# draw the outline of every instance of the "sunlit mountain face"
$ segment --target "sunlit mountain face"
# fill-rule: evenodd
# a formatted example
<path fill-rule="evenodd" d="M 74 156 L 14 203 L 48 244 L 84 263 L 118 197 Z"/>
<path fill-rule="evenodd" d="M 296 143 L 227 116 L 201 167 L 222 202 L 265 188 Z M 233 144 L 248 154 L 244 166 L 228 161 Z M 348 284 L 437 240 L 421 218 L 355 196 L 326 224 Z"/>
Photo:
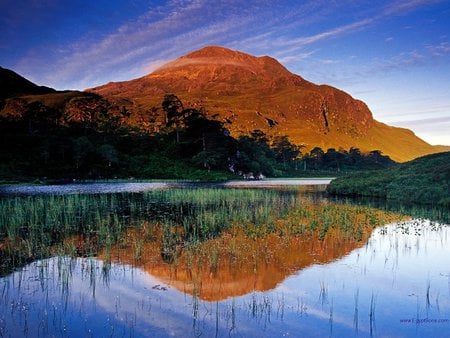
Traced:
<path fill-rule="evenodd" d="M 292 141 L 309 149 L 316 147 L 335 149 L 357 147 L 363 151 L 380 150 L 395 160 L 405 161 L 437 150 L 414 135 L 410 130 L 390 127 L 373 119 L 371 112 L 365 103 L 334 87 L 314 84 L 290 72 L 275 59 L 267 56 L 258 57 L 221 47 L 212 46 L 195 51 L 166 64 L 150 74 L 141 78 L 124 82 L 114 82 L 88 90 L 105 97 L 116 104 L 125 106 L 131 113 L 130 120 L 132 124 L 148 123 L 150 112 L 159 111 L 162 119 L 161 103 L 165 94 L 174 93 L 188 106 L 205 109 L 208 114 L 222 121 L 234 135 L 244 134 L 256 129 L 262 130 L 270 136 L 287 135 Z"/>

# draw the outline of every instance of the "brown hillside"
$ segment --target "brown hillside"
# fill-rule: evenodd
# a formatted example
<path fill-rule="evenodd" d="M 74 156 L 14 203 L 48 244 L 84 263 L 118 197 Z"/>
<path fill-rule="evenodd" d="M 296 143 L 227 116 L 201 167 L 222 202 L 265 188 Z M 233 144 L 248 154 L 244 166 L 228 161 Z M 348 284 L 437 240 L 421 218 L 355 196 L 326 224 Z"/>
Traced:
<path fill-rule="evenodd" d="M 362 151 L 380 150 L 396 161 L 405 161 L 422 155 L 440 151 L 417 137 L 410 130 L 388 126 L 373 119 L 371 112 L 365 103 L 355 99 L 346 93 L 330 86 L 313 84 L 290 72 L 277 61 L 269 56 L 257 57 L 220 47 L 206 47 L 170 62 L 152 73 L 139 79 L 124 82 L 110 83 L 90 90 L 128 108 L 132 113 L 131 122 L 137 124 L 148 124 L 148 117 L 151 107 L 159 107 L 165 93 L 175 93 L 187 106 L 204 107 L 210 115 L 218 114 L 217 118 L 225 122 L 227 127 L 235 136 L 258 128 L 270 135 L 288 135 L 294 143 L 306 145 L 307 150 L 319 145 L 322 149 L 359 147 Z"/>

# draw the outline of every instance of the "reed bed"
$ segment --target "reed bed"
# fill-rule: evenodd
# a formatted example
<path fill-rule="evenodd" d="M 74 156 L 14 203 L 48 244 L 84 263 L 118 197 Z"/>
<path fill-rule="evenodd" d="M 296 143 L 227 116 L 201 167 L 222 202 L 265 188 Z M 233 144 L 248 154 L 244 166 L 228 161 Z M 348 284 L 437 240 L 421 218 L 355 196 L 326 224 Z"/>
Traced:
<path fill-rule="evenodd" d="M 96 256 L 101 249 L 108 261 L 131 249 L 135 261 L 141 260 L 144 253 L 143 247 L 146 242 L 157 243 L 161 255 L 167 263 L 176 263 L 180 251 L 218 238 L 226 234 L 240 234 L 254 240 L 264 238 L 270 234 L 283 238 L 297 237 L 310 238 L 326 241 L 331 238 L 336 240 L 338 232 L 341 240 L 363 240 L 367 232 L 374 227 L 399 218 L 393 213 L 387 213 L 368 207 L 348 205 L 339 205 L 306 197 L 293 190 L 280 191 L 264 189 L 194 188 L 158 190 L 143 193 L 90 195 L 86 194 L 16 197 L 0 199 L 0 273 L 6 273 L 33 260 L 55 255 Z M 217 267 L 223 252 L 217 242 L 207 252 L 212 268 Z M 228 243 L 229 255 L 237 252 L 236 238 Z M 136 229 L 140 234 L 137 238 L 129 235 L 128 229 Z"/>

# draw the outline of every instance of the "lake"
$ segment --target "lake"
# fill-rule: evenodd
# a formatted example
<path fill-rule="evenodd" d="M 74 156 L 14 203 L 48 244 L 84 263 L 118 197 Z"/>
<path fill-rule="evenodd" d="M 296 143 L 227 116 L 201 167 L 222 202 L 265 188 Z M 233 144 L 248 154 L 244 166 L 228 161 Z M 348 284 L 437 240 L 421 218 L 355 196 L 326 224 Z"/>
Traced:
<path fill-rule="evenodd" d="M 256 186 L 173 183 L 96 184 L 43 187 L 2 187 L 0 202 L 0 337 L 66 336 L 71 337 L 123 336 L 144 337 L 282 337 L 371 337 L 447 337 L 450 329 L 450 234 L 448 210 L 430 207 L 404 206 L 382 201 L 345 200 L 329 198 L 323 190 L 325 181 L 267 181 Z"/>

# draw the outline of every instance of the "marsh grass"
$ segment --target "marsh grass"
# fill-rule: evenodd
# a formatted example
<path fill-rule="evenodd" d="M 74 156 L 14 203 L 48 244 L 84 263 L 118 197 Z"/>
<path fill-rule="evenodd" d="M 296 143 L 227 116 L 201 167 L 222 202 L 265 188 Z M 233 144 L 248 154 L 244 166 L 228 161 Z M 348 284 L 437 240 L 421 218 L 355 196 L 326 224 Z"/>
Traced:
<path fill-rule="evenodd" d="M 385 212 L 375 209 L 361 206 L 332 204 L 324 200 L 314 200 L 293 190 L 209 188 L 186 188 L 180 189 L 157 190 L 136 194 L 108 194 L 92 195 L 84 194 L 18 197 L 0 199 L 0 274 L 4 274 L 31 261 L 57 255 L 91 257 L 101 253 L 106 264 L 132 252 L 133 264 L 139 264 L 147 253 L 146 244 L 156 245 L 164 262 L 176 266 L 185 261 L 183 255 L 190 257 L 185 264 L 191 267 L 208 262 L 208 270 L 214 274 L 225 263 L 234 265 L 244 251 L 248 253 L 243 255 L 244 259 L 251 259 L 256 271 L 261 257 L 267 265 L 274 256 L 273 246 L 267 245 L 269 238 L 279 244 L 287 245 L 294 239 L 312 239 L 320 241 L 323 248 L 350 241 L 364 241 L 374 227 L 401 218 L 398 214 Z"/>
<path fill-rule="evenodd" d="M 0 200 L 0 254 L 3 258 L 0 268 L 0 273 L 4 273 L 13 268 L 24 264 L 35 259 L 39 259 L 54 255 L 73 255 L 90 256 L 95 254 L 100 246 L 110 246 L 118 238 L 125 221 L 120 217 L 123 207 L 119 196 L 111 195 L 101 195 L 97 196 L 85 195 L 68 195 L 66 196 L 46 196 L 18 197 Z"/>

